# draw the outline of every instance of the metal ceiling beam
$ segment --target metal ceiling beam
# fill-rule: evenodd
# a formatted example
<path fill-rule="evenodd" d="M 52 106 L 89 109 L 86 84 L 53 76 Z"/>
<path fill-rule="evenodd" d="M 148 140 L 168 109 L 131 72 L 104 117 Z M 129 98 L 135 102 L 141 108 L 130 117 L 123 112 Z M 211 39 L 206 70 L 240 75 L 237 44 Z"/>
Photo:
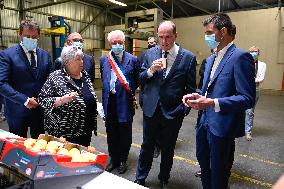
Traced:
<path fill-rule="evenodd" d="M 108 9 L 108 13 L 109 13 L 120 18 L 120 19 L 124 19 L 124 16 L 122 16 L 114 12 L 109 10 L 108 8 L 104 7 L 102 7 L 92 4 L 79 0 L 75 0 L 75 2 L 89 6 L 102 10 L 104 9 Z"/>
<path fill-rule="evenodd" d="M 182 2 L 190 6 L 203 12 L 207 14 L 213 14 L 211 12 L 205 9 L 199 7 L 185 0 L 179 0 Z"/>
<path fill-rule="evenodd" d="M 272 6 L 270 6 L 264 3 L 258 2 L 260 1 L 250 0 L 251 1 L 257 4 L 267 8 L 272 8 Z"/>
<path fill-rule="evenodd" d="M 235 8 L 240 9 L 241 9 L 240 5 L 235 1 L 237 0 L 230 0 L 232 4 L 233 4 Z"/>
<path fill-rule="evenodd" d="M 46 7 L 55 5 L 64 3 L 72 1 L 75 1 L 73 0 L 63 0 L 59 1 L 50 3 L 46 3 L 41 5 L 36 6 L 23 9 L 24 11 L 28 11 L 32 10 Z"/>
<path fill-rule="evenodd" d="M 179 1 L 175 1 L 174 4 L 184 13 L 187 17 L 190 16 L 186 10 L 182 7 Z"/>
<path fill-rule="evenodd" d="M 153 1 L 151 2 L 158 8 L 169 18 L 171 18 L 171 16 L 166 13 L 160 6 Z"/>
<path fill-rule="evenodd" d="M 138 2 L 133 2 L 125 3 L 129 6 L 133 6 L 137 4 L 138 5 L 150 3 L 152 3 L 152 0 L 141 0 Z M 122 6 L 114 5 L 112 6 L 110 6 L 109 9 L 118 9 L 122 8 Z M 153 0 L 156 2 L 160 2 L 163 0 Z"/>
<path fill-rule="evenodd" d="M 106 12 L 106 10 L 102 10 L 101 12 L 97 14 L 91 22 L 90 22 L 83 28 L 79 31 L 80 34 L 84 33 L 91 25 L 95 23 L 98 17 Z"/>

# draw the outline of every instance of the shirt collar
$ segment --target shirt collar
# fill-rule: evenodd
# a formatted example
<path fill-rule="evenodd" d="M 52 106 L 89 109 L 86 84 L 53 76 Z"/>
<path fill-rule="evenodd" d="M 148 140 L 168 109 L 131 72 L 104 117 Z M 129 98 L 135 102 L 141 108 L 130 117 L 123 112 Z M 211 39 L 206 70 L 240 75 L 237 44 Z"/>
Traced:
<path fill-rule="evenodd" d="M 174 55 L 178 53 L 177 50 L 178 52 L 178 47 L 176 43 L 174 43 L 172 47 L 167 51 L 169 55 L 173 56 Z M 164 52 L 166 51 L 162 50 L 162 54 L 166 53 Z"/>
<path fill-rule="evenodd" d="M 24 46 L 22 41 L 21 40 L 20 44 L 26 54 L 29 53 L 29 52 L 25 46 Z M 32 50 L 35 54 L 36 53 L 36 49 L 38 48 L 36 48 Z"/>
<path fill-rule="evenodd" d="M 224 55 L 227 51 L 228 49 L 234 42 L 233 41 L 228 44 L 222 49 L 218 52 L 216 52 L 216 56 Z"/>

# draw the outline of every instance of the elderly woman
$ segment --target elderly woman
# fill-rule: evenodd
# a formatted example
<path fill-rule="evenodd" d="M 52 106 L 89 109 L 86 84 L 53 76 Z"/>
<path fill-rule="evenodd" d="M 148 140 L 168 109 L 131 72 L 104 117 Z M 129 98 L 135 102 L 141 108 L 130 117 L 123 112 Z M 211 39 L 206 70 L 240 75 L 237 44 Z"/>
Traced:
<path fill-rule="evenodd" d="M 63 64 L 63 68 L 52 73 L 50 75 L 43 87 L 39 95 L 39 103 L 44 110 L 44 115 L 45 119 L 44 124 L 45 130 L 50 134 L 57 137 L 65 137 L 68 141 L 86 146 L 90 145 L 92 133 L 93 129 L 96 135 L 97 103 L 97 98 L 89 76 L 85 70 L 83 70 L 83 52 L 75 46 L 65 46 L 62 51 L 61 56 Z"/>

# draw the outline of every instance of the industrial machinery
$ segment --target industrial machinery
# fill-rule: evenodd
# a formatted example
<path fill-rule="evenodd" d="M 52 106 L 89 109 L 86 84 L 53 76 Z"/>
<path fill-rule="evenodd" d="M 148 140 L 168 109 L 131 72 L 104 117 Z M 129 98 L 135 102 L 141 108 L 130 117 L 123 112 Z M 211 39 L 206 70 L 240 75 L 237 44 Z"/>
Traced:
<path fill-rule="evenodd" d="M 134 54 L 135 55 L 139 55 L 140 51 L 141 53 L 141 48 L 144 50 L 143 45 L 139 42 L 142 42 L 138 40 L 146 41 L 148 37 L 156 35 L 157 29 L 160 22 L 162 22 L 163 18 L 163 12 L 160 10 L 156 8 L 152 9 L 150 9 L 137 11 L 127 12 L 125 15 L 125 27 L 126 29 L 124 31 L 126 35 L 126 39 L 125 44 L 126 50 Z"/>
<path fill-rule="evenodd" d="M 48 17 L 48 19 L 51 25 L 51 28 L 49 29 L 42 29 L 42 32 L 43 30 L 45 34 L 50 34 L 51 38 L 52 50 L 52 57 L 53 61 L 58 57 L 60 56 L 61 51 L 64 46 L 65 41 L 67 36 L 71 33 L 71 26 L 67 23 L 64 21 L 64 17 L 62 16 L 51 16 L 53 17 Z"/>

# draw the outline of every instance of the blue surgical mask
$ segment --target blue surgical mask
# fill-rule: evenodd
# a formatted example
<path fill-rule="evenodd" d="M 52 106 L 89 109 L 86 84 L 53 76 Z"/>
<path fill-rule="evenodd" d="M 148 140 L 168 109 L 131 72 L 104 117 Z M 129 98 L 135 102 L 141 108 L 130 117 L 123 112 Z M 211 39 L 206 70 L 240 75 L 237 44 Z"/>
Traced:
<path fill-rule="evenodd" d="M 254 60 L 257 60 L 258 58 L 258 53 L 256 52 L 250 52 L 250 53 Z"/>
<path fill-rule="evenodd" d="M 72 44 L 78 48 L 79 49 L 83 50 L 84 45 L 82 44 L 84 43 L 77 41 L 79 42 L 73 42 Z"/>
<path fill-rule="evenodd" d="M 36 39 L 25 37 L 23 37 L 22 42 L 24 46 L 28 51 L 32 51 L 33 50 L 37 47 L 38 43 L 38 40 Z"/>
<path fill-rule="evenodd" d="M 114 53 L 114 54 L 118 55 L 119 54 L 124 50 L 124 46 L 121 44 L 114 44 L 116 45 L 112 45 L 112 50 Z"/>
<path fill-rule="evenodd" d="M 217 46 L 221 43 L 219 42 L 217 42 L 216 39 L 215 34 L 210 34 L 212 35 L 205 35 L 205 41 L 208 46 L 210 49 L 214 49 L 218 47 Z"/>

